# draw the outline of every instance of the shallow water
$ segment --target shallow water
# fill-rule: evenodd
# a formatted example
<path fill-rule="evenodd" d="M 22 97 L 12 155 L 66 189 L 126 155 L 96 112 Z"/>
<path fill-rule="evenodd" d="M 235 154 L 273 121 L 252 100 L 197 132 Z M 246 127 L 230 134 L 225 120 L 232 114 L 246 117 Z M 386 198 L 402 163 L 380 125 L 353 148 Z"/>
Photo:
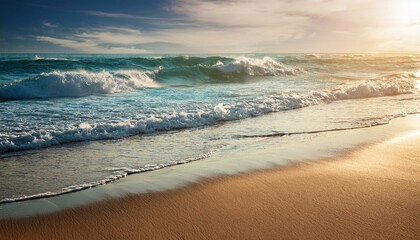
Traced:
<path fill-rule="evenodd" d="M 20 201 L 9 203 L 3 203 L 0 207 L 0 218 L 18 218 L 48 213 L 79 206 L 107 199 L 126 196 L 132 194 L 142 194 L 152 192 L 173 190 L 208 178 L 243 173 L 258 170 L 281 167 L 295 163 L 317 161 L 339 156 L 346 155 L 349 151 L 353 151 L 372 143 L 393 143 L 413 134 L 417 134 L 420 127 L 420 114 L 394 119 L 388 124 L 365 128 L 361 128 L 343 131 L 333 131 L 310 134 L 292 135 L 288 138 L 279 136 L 275 137 L 258 137 L 256 141 L 251 141 L 247 138 L 239 140 L 238 144 L 230 145 L 220 149 L 207 158 L 185 164 L 163 168 L 157 171 L 151 171 L 133 175 L 110 184 L 101 185 L 85 191 L 79 191 L 46 198 L 27 201 Z M 276 113 L 248 120 L 258 125 L 277 121 L 283 118 L 282 113 Z"/>

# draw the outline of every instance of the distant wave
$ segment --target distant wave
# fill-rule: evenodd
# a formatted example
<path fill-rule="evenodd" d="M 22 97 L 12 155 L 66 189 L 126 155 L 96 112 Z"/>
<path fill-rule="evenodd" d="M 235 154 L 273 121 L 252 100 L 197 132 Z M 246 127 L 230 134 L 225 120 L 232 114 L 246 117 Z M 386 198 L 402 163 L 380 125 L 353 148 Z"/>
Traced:
<path fill-rule="evenodd" d="M 341 57 L 348 58 L 361 58 L 366 56 L 366 54 L 344 54 L 340 56 L 343 56 Z"/>
<path fill-rule="evenodd" d="M 248 75 L 253 76 L 275 76 L 294 75 L 305 71 L 301 68 L 296 68 L 285 65 L 276 61 L 269 57 L 265 57 L 262 59 L 253 58 L 245 57 L 237 57 L 233 62 L 225 64 L 223 62 L 219 61 L 215 64 L 213 66 L 225 73 L 232 73 L 236 72 L 237 73 L 244 72 Z"/>
<path fill-rule="evenodd" d="M 36 56 L 32 59 L 35 60 L 39 60 L 54 61 L 74 61 L 74 59 L 62 58 L 53 58 L 45 57 L 41 57 L 37 55 L 34 55 Z"/>
<path fill-rule="evenodd" d="M 41 148 L 64 143 L 93 140 L 121 138 L 138 134 L 177 129 L 198 127 L 213 124 L 217 122 L 235 120 L 262 115 L 267 113 L 294 109 L 341 100 L 387 96 L 410 93 L 416 88 L 417 75 L 408 73 L 401 73 L 384 76 L 381 80 L 361 81 L 332 88 L 322 89 L 314 91 L 304 92 L 279 93 L 248 100 L 243 100 L 233 103 L 221 103 L 214 105 L 189 105 L 190 110 L 186 109 L 173 109 L 166 113 L 155 113 L 155 116 L 136 120 L 130 120 L 113 123 L 101 123 L 97 124 L 83 123 L 76 126 L 70 126 L 66 129 L 35 130 L 19 135 L 2 135 L 0 139 L 0 152 L 7 152 Z M 144 87 L 144 81 L 136 82 L 138 78 L 128 74 L 124 81 L 124 88 Z M 109 90 L 115 89 L 114 80 L 110 80 Z M 110 78 L 114 79 L 114 75 L 103 73 Z M 104 88 L 101 80 L 101 92 Z M 143 72 L 139 75 L 143 77 Z"/>
<path fill-rule="evenodd" d="M 310 57 L 319 59 L 321 56 L 320 54 L 310 53 L 311 54 L 306 54 L 306 57 Z"/>
<path fill-rule="evenodd" d="M 0 86 L 0 98 L 10 100 L 23 99 L 46 98 L 71 97 L 78 97 L 102 94 L 106 94 L 129 91 L 142 88 L 155 87 L 159 85 L 152 79 L 154 72 L 148 72 L 131 70 L 111 72 L 105 71 L 95 73 L 82 70 L 83 71 L 66 71 L 68 72 L 55 71 L 41 74 L 34 78 L 4 84 Z"/>
<path fill-rule="evenodd" d="M 151 59 L 139 58 L 130 59 L 131 67 L 133 63 L 138 63 L 145 68 L 151 68 L 156 70 L 134 70 L 132 69 L 126 70 L 93 72 L 84 70 L 74 71 L 60 71 L 44 72 L 32 78 L 6 83 L 0 86 L 0 99 L 11 100 L 42 98 L 79 97 L 93 95 L 108 94 L 122 92 L 127 92 L 139 89 L 155 87 L 159 86 L 159 81 L 170 85 L 174 79 L 184 81 L 186 85 L 190 84 L 219 83 L 242 81 L 246 77 L 294 75 L 305 71 L 302 69 L 284 65 L 268 57 L 262 59 L 243 57 L 233 58 L 211 57 L 204 58 L 196 57 L 173 57 L 171 58 L 155 58 Z M 106 66 L 110 64 L 107 60 L 102 60 Z M 128 64 L 117 62 L 122 65 Z M 115 65 L 115 60 L 111 65 Z"/>
<path fill-rule="evenodd" d="M 285 65 L 268 57 L 260 58 L 262 59 L 245 57 L 229 58 L 214 57 L 204 58 L 193 58 L 185 57 L 185 59 L 170 59 L 171 64 L 164 64 L 162 68 L 156 76 L 160 80 L 172 86 L 172 78 L 181 79 L 185 85 L 204 84 L 209 84 L 236 83 L 240 83 L 253 78 L 258 79 L 264 76 L 270 76 L 283 77 L 293 75 L 304 72 L 303 68 L 299 68 Z M 163 63 L 169 59 L 162 59 Z M 172 63 L 178 66 L 177 67 L 173 67 Z"/>

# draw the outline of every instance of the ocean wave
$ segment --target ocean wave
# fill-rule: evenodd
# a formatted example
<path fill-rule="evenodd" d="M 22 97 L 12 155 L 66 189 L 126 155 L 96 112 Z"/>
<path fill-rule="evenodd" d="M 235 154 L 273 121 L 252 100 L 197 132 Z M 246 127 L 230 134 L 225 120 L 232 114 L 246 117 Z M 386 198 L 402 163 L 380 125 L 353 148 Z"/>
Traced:
<path fill-rule="evenodd" d="M 346 58 L 362 58 L 368 56 L 365 54 L 344 54 L 342 55 L 341 56 L 341 57 Z"/>
<path fill-rule="evenodd" d="M 298 74 L 304 72 L 303 69 L 285 65 L 269 57 L 265 57 L 261 59 L 244 57 L 230 58 L 212 57 L 204 58 L 176 57 L 178 58 L 164 59 L 166 61 L 171 61 L 171 64 L 166 63 L 162 63 L 160 70 L 156 76 L 158 81 L 163 82 L 169 86 L 178 85 L 187 85 L 185 86 L 208 84 L 239 83 L 252 80 L 257 80 L 265 76 L 272 76 L 281 77 Z"/>
<path fill-rule="evenodd" d="M 131 67 L 137 63 L 142 70 L 131 69 L 114 71 L 108 71 L 94 72 L 85 70 L 73 71 L 61 71 L 43 72 L 34 77 L 22 80 L 0 84 L 0 99 L 11 100 L 42 98 L 79 97 L 93 95 L 108 94 L 122 92 L 128 92 L 138 89 L 155 87 L 160 86 L 158 82 L 162 82 L 170 86 L 173 84 L 188 85 L 234 82 L 242 81 L 248 77 L 275 76 L 281 76 L 294 75 L 305 71 L 301 68 L 287 66 L 269 57 L 260 58 L 238 57 L 234 58 L 212 57 L 172 57 L 155 59 L 149 58 L 137 58 L 131 59 Z M 117 60 L 109 61 L 109 59 L 102 59 L 102 65 L 107 66 L 114 65 Z M 97 61 L 85 60 L 80 64 L 98 64 Z M 117 62 L 126 68 L 126 62 Z"/>
<path fill-rule="evenodd" d="M 45 57 L 41 57 L 37 55 L 34 55 L 36 56 L 32 59 L 38 61 L 38 60 L 45 61 L 76 61 L 75 59 L 61 58 L 57 58 L 51 57 L 53 58 Z"/>
<path fill-rule="evenodd" d="M 304 71 L 302 68 L 298 68 L 285 65 L 269 57 L 265 57 L 261 59 L 255 58 L 243 57 L 239 57 L 234 59 L 234 61 L 226 64 L 219 60 L 213 66 L 225 73 L 239 73 L 243 72 L 250 76 L 275 76 L 294 75 L 300 73 Z"/>
<path fill-rule="evenodd" d="M 312 53 L 304 55 L 307 57 L 319 59 L 321 56 L 320 54 Z"/>
<path fill-rule="evenodd" d="M 71 97 L 79 97 L 93 95 L 132 91 L 137 89 L 155 87 L 160 86 L 152 78 L 155 73 L 151 71 L 142 71 L 130 70 L 111 72 L 106 71 L 98 72 L 90 72 L 84 70 L 80 71 L 55 71 L 46 73 L 42 73 L 33 78 L 24 80 L 6 83 L 0 86 L 0 99 L 12 100 L 23 99 L 46 98 Z"/>
<path fill-rule="evenodd" d="M 386 96 L 390 96 L 408 93 L 412 93 L 416 87 L 416 81 L 418 77 L 415 73 L 398 73 L 384 76 L 379 80 L 360 81 L 352 84 L 339 86 L 326 91 L 321 92 L 322 98 L 329 100 L 340 100 L 349 99 L 366 98 Z M 316 92 L 315 95 L 319 95 Z"/>
<path fill-rule="evenodd" d="M 191 128 L 209 125 L 222 121 L 229 121 L 258 116 L 266 113 L 296 109 L 340 100 L 391 96 L 401 94 L 412 93 L 416 87 L 416 74 L 403 73 L 385 76 L 379 80 L 362 81 L 350 84 L 344 84 L 337 87 L 304 92 L 295 92 L 271 94 L 251 99 L 225 103 L 211 104 L 197 104 L 184 107 L 164 112 L 157 112 L 152 116 L 144 116 L 136 120 L 121 121 L 116 123 L 84 123 L 70 126 L 66 129 L 34 130 L 18 135 L 0 135 L 0 152 L 8 152 L 35 149 L 73 142 L 107 139 L 114 139 L 126 137 L 138 134 L 186 128 Z"/>

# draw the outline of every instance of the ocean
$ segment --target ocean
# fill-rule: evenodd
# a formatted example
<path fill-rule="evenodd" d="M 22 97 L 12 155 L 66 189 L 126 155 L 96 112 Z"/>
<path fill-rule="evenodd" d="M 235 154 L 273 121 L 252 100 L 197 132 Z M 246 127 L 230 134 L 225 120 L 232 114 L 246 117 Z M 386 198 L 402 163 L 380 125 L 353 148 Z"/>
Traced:
<path fill-rule="evenodd" d="M 252 155 L 255 149 L 263 149 L 275 138 L 278 144 L 273 153 L 277 160 L 254 156 L 248 162 L 236 156 L 235 161 L 220 161 L 213 172 L 231 173 L 229 168 L 247 172 L 247 164 L 287 164 L 314 156 L 326 147 L 334 145 L 334 135 L 327 141 L 319 141 L 318 137 L 335 132 L 357 138 L 354 130 L 385 125 L 394 119 L 420 113 L 420 54 L 264 54 L 224 55 L 119 55 L 68 54 L 1 54 L 0 62 L 0 204 L 64 194 L 124 180 L 127 175 L 169 171 L 182 179 L 182 173 L 175 166 L 189 167 L 200 176 L 206 176 L 204 166 L 200 170 L 200 163 L 204 163 L 214 156 L 229 156 L 233 153 L 247 152 Z M 332 150 L 331 154 L 343 148 L 342 144 Z"/>

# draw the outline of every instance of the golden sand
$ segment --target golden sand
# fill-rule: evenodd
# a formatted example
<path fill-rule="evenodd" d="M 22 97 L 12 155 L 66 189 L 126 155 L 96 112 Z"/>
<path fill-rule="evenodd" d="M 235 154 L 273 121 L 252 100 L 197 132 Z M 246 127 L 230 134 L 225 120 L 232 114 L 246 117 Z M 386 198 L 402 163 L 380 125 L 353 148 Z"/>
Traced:
<path fill-rule="evenodd" d="M 0 239 L 7 239 L 420 239 L 420 134 L 414 134 L 356 150 L 342 157 L 311 163 L 305 163 L 283 168 L 215 179 L 195 184 L 175 191 L 134 196 L 110 200 L 60 212 L 26 219 L 0 221 Z"/>

